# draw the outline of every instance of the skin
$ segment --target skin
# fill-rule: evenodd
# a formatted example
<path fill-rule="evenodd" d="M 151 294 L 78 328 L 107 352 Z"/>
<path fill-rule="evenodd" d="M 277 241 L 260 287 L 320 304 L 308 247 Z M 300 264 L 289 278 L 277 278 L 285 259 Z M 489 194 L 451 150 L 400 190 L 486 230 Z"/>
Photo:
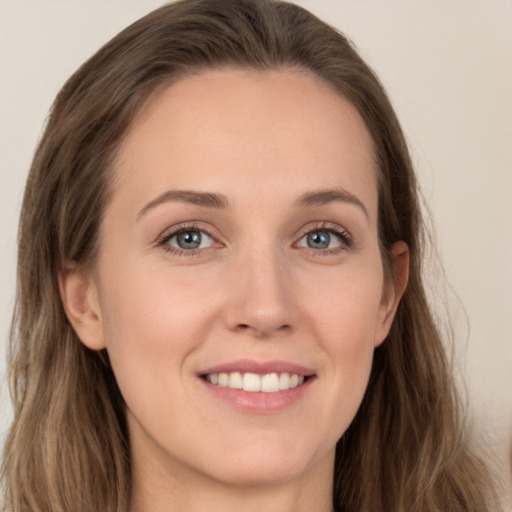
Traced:
<path fill-rule="evenodd" d="M 377 234 L 377 185 L 371 137 L 354 107 L 316 78 L 299 71 L 252 72 L 237 70 L 216 70 L 185 78 L 154 95 L 134 120 L 119 153 L 114 194 L 102 221 L 100 253 L 92 271 L 69 264 L 61 271 L 61 290 L 67 314 L 81 340 L 92 350 L 107 349 L 126 404 L 132 451 L 133 475 L 132 511 L 268 510 L 285 511 L 332 511 L 332 482 L 335 445 L 354 417 L 367 387 L 374 349 L 386 337 L 407 279 L 407 247 L 401 241 L 394 246 L 394 284 L 385 280 Z M 234 408 L 210 393 L 197 373 L 205 368 L 239 359 L 286 361 L 313 369 L 315 376 L 301 400 L 272 414 L 256 414 Z M 170 190 L 223 194 L 227 204 L 220 208 L 179 200 L 163 201 L 161 195 Z M 198 250 L 179 249 L 173 233 L 182 228 L 202 233 L 203 244 Z M 349 193 L 334 200 L 296 205 L 303 194 L 329 189 Z M 329 248 L 309 247 L 307 233 L 329 233 Z"/>

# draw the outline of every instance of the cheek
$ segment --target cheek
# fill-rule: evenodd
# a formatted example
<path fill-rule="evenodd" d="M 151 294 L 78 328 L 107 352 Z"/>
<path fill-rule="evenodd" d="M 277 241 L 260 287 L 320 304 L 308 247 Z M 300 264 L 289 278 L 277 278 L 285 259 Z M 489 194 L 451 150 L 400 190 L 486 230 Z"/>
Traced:
<path fill-rule="evenodd" d="M 144 269 L 135 274 L 119 269 L 119 274 L 131 275 L 129 282 L 111 283 L 106 289 L 103 318 L 108 352 L 114 373 L 127 406 L 131 432 L 135 437 L 144 431 L 168 448 L 172 453 L 179 452 L 179 445 L 188 446 L 187 439 L 206 435 L 192 418 L 201 417 L 195 402 L 194 389 L 190 386 L 191 362 L 189 355 L 197 351 L 206 340 L 211 330 L 205 326 L 211 325 L 213 304 L 211 287 L 200 284 L 202 280 L 191 279 L 187 272 L 167 272 L 163 269 Z M 114 270 L 110 277 L 115 278 Z"/>
<path fill-rule="evenodd" d="M 365 265 L 353 265 L 327 272 L 323 271 L 317 273 L 312 277 L 306 276 L 302 277 L 304 290 L 310 289 L 313 282 L 318 293 L 312 294 L 303 293 L 304 299 L 302 308 L 310 317 L 310 321 L 320 332 L 316 335 L 320 339 L 328 340 L 329 346 L 328 352 L 337 352 L 342 351 L 351 356 L 355 356 L 367 346 L 373 348 L 375 333 L 381 319 L 381 308 L 383 285 L 383 276 L 380 266 L 380 259 Z"/>
<path fill-rule="evenodd" d="M 212 308 L 211 295 L 211 280 L 202 280 L 199 275 L 191 275 L 190 271 L 170 270 L 164 266 L 142 264 L 136 261 L 132 263 L 124 261 L 118 266 L 105 264 L 99 281 L 103 284 L 101 294 L 103 299 L 101 304 L 102 320 L 107 341 L 112 348 L 119 344 L 129 346 L 136 344 L 149 355 L 152 349 L 162 349 L 171 345 L 175 348 L 191 344 L 189 334 L 201 329 L 201 319 L 206 318 Z"/>
<path fill-rule="evenodd" d="M 171 395 L 169 391 L 179 386 L 188 354 L 203 342 L 208 333 L 204 326 L 212 316 L 213 304 L 211 298 L 212 292 L 197 279 L 192 279 L 183 272 L 171 273 L 166 269 L 131 266 L 128 261 L 117 266 L 104 264 L 101 280 L 102 284 L 101 303 L 103 332 L 112 366 L 122 392 L 130 408 L 149 408 L 152 402 L 157 405 L 169 400 Z M 197 300 L 208 296 L 211 300 Z"/>
<path fill-rule="evenodd" d="M 337 278 L 321 279 L 319 275 L 316 281 L 318 285 L 323 284 L 323 293 L 316 301 L 308 301 L 309 306 L 302 309 L 311 317 L 308 323 L 314 327 L 314 338 L 319 340 L 319 348 L 327 359 L 329 386 L 333 393 L 333 408 L 343 404 L 344 414 L 338 416 L 343 423 L 341 431 L 346 429 L 356 413 L 365 392 L 371 370 L 376 339 L 376 334 L 381 318 L 382 275 L 379 270 L 379 266 L 370 266 L 360 269 L 354 268 L 348 272 L 340 272 Z M 371 268 L 378 269 L 372 272 Z"/>

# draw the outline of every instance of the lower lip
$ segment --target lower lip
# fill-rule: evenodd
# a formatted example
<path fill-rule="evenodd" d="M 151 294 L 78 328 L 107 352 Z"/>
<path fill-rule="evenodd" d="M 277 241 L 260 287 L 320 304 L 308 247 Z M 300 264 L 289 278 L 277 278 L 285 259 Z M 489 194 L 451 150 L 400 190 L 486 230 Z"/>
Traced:
<path fill-rule="evenodd" d="M 315 379 L 314 377 L 310 377 L 304 383 L 297 387 L 280 391 L 267 393 L 263 392 L 249 392 L 242 389 L 234 389 L 213 384 L 203 379 L 200 379 L 209 391 L 217 398 L 229 404 L 234 409 L 255 414 L 267 414 L 279 412 L 301 401 L 310 388 Z"/>

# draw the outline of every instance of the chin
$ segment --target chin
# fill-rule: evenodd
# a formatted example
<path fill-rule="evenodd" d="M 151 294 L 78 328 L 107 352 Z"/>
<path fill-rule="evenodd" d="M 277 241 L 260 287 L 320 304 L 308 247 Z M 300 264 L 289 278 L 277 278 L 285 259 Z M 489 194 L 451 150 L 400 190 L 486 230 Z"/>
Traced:
<path fill-rule="evenodd" d="M 304 466 L 299 467 L 295 464 L 287 463 L 283 461 L 272 460 L 263 461 L 245 461 L 235 467 L 215 468 L 216 479 L 226 484 L 240 487 L 247 486 L 263 486 L 284 484 L 300 477 L 306 470 Z"/>
<path fill-rule="evenodd" d="M 261 486 L 283 484 L 299 478 L 311 471 L 319 464 L 322 459 L 330 459 L 330 455 L 322 457 L 302 451 L 298 447 L 294 450 L 287 449 L 290 447 L 277 447 L 270 445 L 263 447 L 259 444 L 255 444 L 254 448 L 245 450 L 233 448 L 230 457 L 224 457 L 221 465 L 217 459 L 211 465 L 211 473 L 218 480 L 230 485 L 243 486 Z"/>

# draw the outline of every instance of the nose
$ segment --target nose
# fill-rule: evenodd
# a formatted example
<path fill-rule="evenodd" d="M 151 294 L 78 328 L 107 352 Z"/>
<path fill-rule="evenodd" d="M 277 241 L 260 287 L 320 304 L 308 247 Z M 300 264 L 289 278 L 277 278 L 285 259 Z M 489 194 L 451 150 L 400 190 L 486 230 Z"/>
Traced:
<path fill-rule="evenodd" d="M 227 327 L 232 331 L 241 332 L 259 338 L 268 338 L 286 333 L 293 329 L 297 321 L 297 314 L 293 291 L 293 281 L 290 277 L 290 273 L 283 256 L 271 248 L 254 252 L 244 257 L 238 258 L 236 263 L 231 269 L 228 281 L 227 300 L 225 307 L 224 315 Z"/>

